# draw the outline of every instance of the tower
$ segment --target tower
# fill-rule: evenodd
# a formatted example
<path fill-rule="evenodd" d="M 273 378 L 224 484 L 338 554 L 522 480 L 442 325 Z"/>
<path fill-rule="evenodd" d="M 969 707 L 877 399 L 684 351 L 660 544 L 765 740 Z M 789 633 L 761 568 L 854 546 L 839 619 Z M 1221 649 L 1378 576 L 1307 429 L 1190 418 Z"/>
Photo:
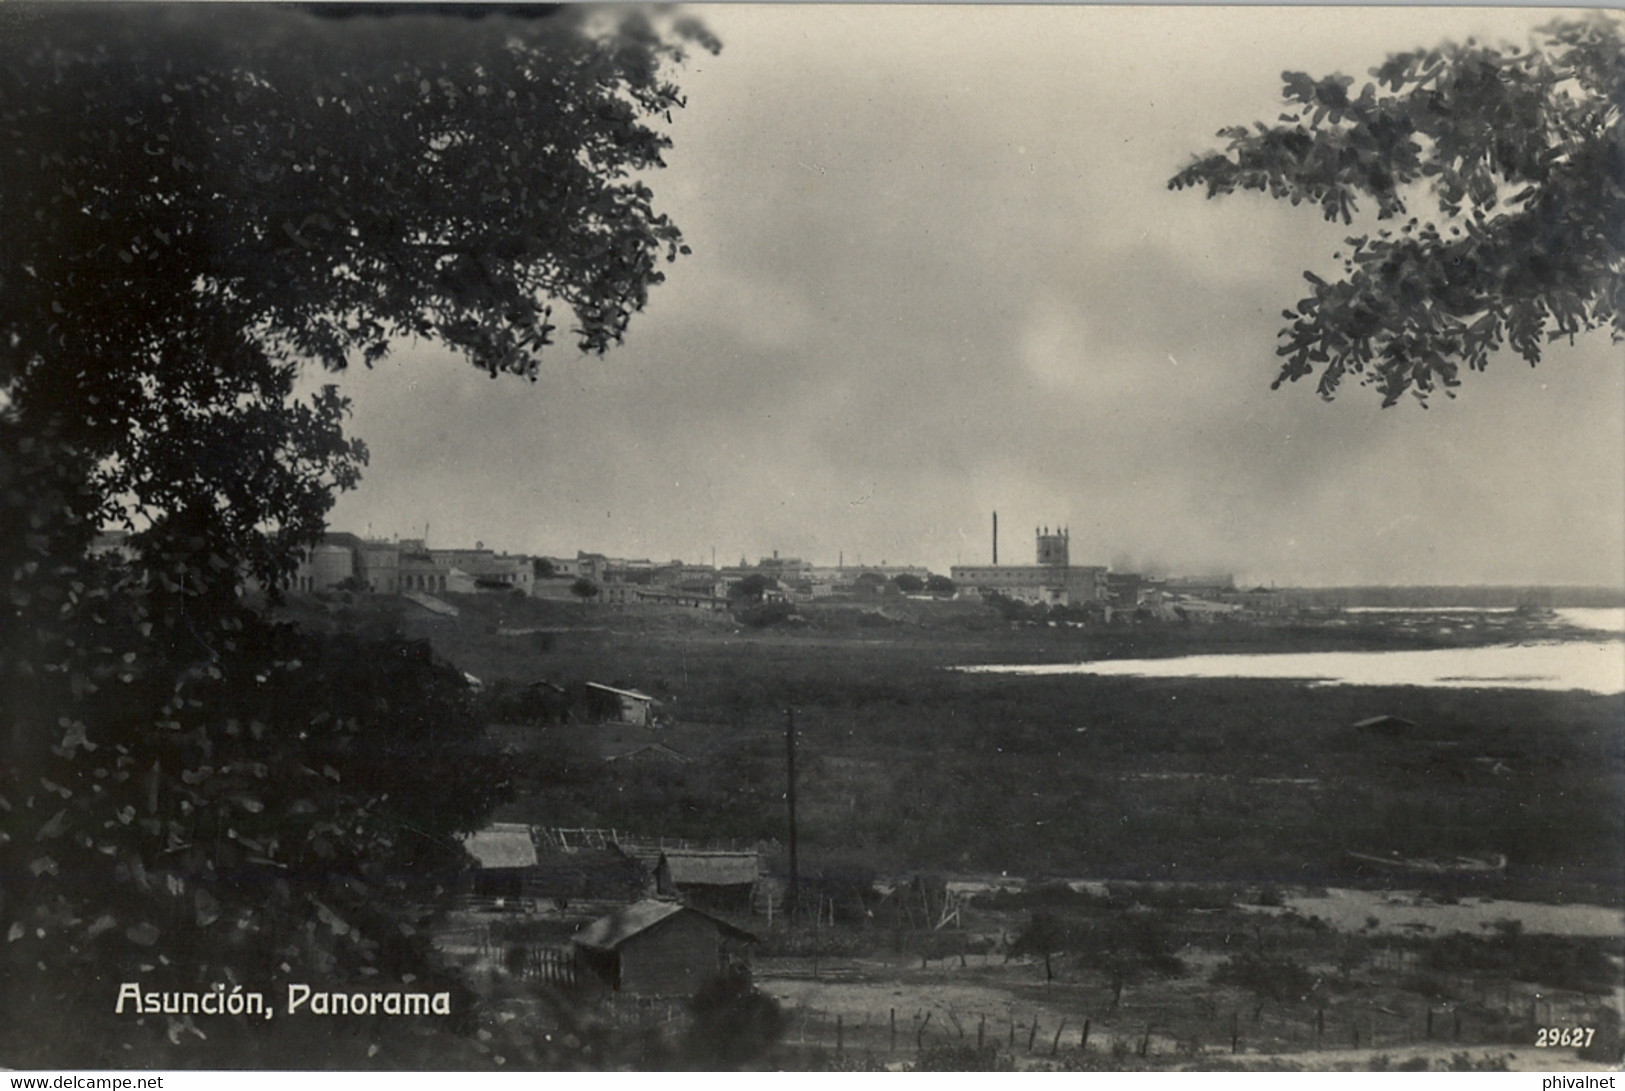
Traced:
<path fill-rule="evenodd" d="M 1057 527 L 1052 533 L 1049 527 L 1036 529 L 1036 553 L 1038 565 L 1064 568 L 1069 566 L 1069 531 Z"/>

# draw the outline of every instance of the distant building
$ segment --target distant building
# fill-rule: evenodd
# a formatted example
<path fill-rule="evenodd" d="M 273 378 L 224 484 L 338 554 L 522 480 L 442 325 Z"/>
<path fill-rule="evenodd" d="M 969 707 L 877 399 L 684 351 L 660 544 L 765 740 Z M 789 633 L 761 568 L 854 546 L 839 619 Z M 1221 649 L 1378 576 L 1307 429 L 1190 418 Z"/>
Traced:
<path fill-rule="evenodd" d="M 1069 562 L 1069 530 L 1039 528 L 1035 531 L 1037 564 L 1029 566 L 955 566 L 950 569 L 950 577 L 957 588 L 999 594 L 1015 600 L 1041 605 L 1079 605 L 1090 602 L 1105 602 L 1108 598 L 1107 568 L 1103 566 L 1076 566 Z"/>
<path fill-rule="evenodd" d="M 476 896 L 485 898 L 518 899 L 523 895 L 526 877 L 537 867 L 537 853 L 529 826 L 513 823 L 494 823 L 485 829 L 469 835 L 464 841 L 464 847 L 477 863 L 472 889 Z"/>
<path fill-rule="evenodd" d="M 449 571 L 453 568 L 466 574 L 472 581 L 474 590 L 496 590 L 513 589 L 530 596 L 533 590 L 534 566 L 529 557 L 499 554 L 476 543 L 475 549 L 437 549 L 427 551 L 434 566 Z"/>
<path fill-rule="evenodd" d="M 378 593 L 393 594 L 401 590 L 399 574 L 401 559 L 400 547 L 394 543 L 378 541 L 363 541 L 356 550 L 357 576 L 363 588 Z"/>
<path fill-rule="evenodd" d="M 662 895 L 681 896 L 686 903 L 722 911 L 748 912 L 761 871 L 760 853 L 753 851 L 713 851 L 668 849 L 661 852 L 653 867 L 656 889 Z"/>
<path fill-rule="evenodd" d="M 1392 736 L 1405 735 L 1415 730 L 1418 725 L 1412 720 L 1389 714 L 1382 714 L 1365 718 L 1355 722 L 1351 726 L 1356 729 Z"/>
<path fill-rule="evenodd" d="M 668 900 L 650 899 L 622 907 L 586 926 L 573 937 L 578 967 L 615 991 L 642 996 L 690 997 L 711 981 L 729 972 L 735 964 L 748 964 L 751 946 L 759 940 L 755 935 L 705 911 Z"/>
<path fill-rule="evenodd" d="M 662 743 L 647 743 L 626 748 L 617 748 L 604 753 L 605 764 L 660 765 L 679 765 L 692 763 L 693 759 Z"/>
<path fill-rule="evenodd" d="M 1118 609 L 1132 610 L 1141 604 L 1145 585 L 1143 578 L 1140 574 L 1108 572 L 1106 577 L 1107 599 L 1112 606 Z"/>
<path fill-rule="evenodd" d="M 585 684 L 585 709 L 587 716 L 600 722 L 622 723 L 646 727 L 656 726 L 663 703 L 651 696 L 634 690 L 626 690 L 590 682 Z"/>
<path fill-rule="evenodd" d="M 351 579 L 355 574 L 355 552 L 350 543 L 343 540 L 354 536 L 331 534 L 325 536 L 323 541 L 303 551 L 290 584 L 292 590 L 308 593 L 333 589 Z"/>
<path fill-rule="evenodd" d="M 726 596 L 717 594 L 712 586 L 697 589 L 669 588 L 639 588 L 632 596 L 632 601 L 685 607 L 716 612 L 726 611 L 730 603 Z"/>

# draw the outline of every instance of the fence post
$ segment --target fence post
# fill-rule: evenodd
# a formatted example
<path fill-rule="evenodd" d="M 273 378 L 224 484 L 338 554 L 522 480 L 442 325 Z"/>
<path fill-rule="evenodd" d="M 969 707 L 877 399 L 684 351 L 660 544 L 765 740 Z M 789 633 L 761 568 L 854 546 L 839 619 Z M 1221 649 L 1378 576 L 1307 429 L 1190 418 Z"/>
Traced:
<path fill-rule="evenodd" d="M 1053 1057 L 1058 1054 L 1059 1043 L 1066 1024 L 1065 1018 L 1063 1018 L 1055 1034 L 1052 1044 L 1051 1056 Z"/>
<path fill-rule="evenodd" d="M 1462 1019 L 1460 1010 L 1456 1009 L 1454 1013 L 1454 1025 L 1453 1032 L 1455 1041 L 1459 1042 L 1461 1038 Z"/>
<path fill-rule="evenodd" d="M 897 1029 L 896 1022 L 896 1009 L 894 1007 L 890 1009 L 890 1051 L 895 1054 L 896 1044 Z"/>
<path fill-rule="evenodd" d="M 1079 1051 L 1086 1051 L 1091 1025 L 1090 1019 L 1086 1018 L 1080 1036 Z"/>
<path fill-rule="evenodd" d="M 924 1020 L 917 1029 L 916 1038 L 916 1046 L 917 1052 L 923 1050 L 923 1034 L 932 1017 L 933 1012 L 926 1012 Z"/>
<path fill-rule="evenodd" d="M 986 1016 L 984 1014 L 980 1016 L 978 1027 L 977 1046 L 978 1054 L 983 1050 L 985 1039 L 985 1032 Z"/>
<path fill-rule="evenodd" d="M 1033 1051 L 1035 1041 L 1038 1030 L 1038 1019 L 1035 1013 L 1034 1020 L 1030 1030 L 1029 1039 L 1027 1046 L 1029 1054 Z"/>
<path fill-rule="evenodd" d="M 1143 1036 L 1139 1051 L 1139 1057 L 1144 1058 L 1147 1056 L 1149 1047 L 1149 1040 L 1151 1032 L 1151 1027 L 1148 1022 Z"/>
<path fill-rule="evenodd" d="M 1434 1013 L 1430 1006 L 1426 1014 L 1426 1018 L 1425 1035 L 1426 1039 L 1431 1040 L 1433 1036 L 1433 1031 Z"/>
<path fill-rule="evenodd" d="M 1231 1051 L 1234 1055 L 1239 1052 L 1239 1028 L 1238 1013 L 1233 1010 L 1231 1020 Z"/>
<path fill-rule="evenodd" d="M 837 1059 L 841 1058 L 844 1046 L 844 1032 L 843 1019 L 842 1015 L 837 1014 L 837 1022 L 836 1029 L 837 1033 L 836 1054 Z"/>

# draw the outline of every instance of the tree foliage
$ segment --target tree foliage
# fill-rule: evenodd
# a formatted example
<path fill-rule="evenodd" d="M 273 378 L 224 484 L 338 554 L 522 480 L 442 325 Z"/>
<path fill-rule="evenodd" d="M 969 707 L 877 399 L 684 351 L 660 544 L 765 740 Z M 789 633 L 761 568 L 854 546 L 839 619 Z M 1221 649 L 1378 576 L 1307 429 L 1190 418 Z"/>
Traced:
<path fill-rule="evenodd" d="M 569 8 L 543 18 L 323 17 L 289 6 L 18 5 L 0 15 L 0 466 L 0 723 L 7 749 L 0 777 L 0 930 L 6 934 L 2 1023 L 23 1038 L 51 1011 L 63 1026 L 110 1012 L 119 976 L 152 989 L 424 977 L 439 973 L 418 921 L 464 857 L 455 835 L 478 827 L 510 786 L 505 762 L 487 744 L 461 674 L 399 636 L 324 636 L 269 622 L 239 595 L 248 576 L 273 589 L 321 531 L 335 491 L 355 485 L 367 452 L 341 429 L 348 406 L 332 385 L 297 399 L 300 368 L 377 362 L 396 338 L 434 339 L 489 373 L 533 377 L 564 321 L 578 348 L 598 353 L 619 340 L 683 241 L 643 180 L 669 143 L 656 121 L 682 102 L 665 75 L 691 42 L 715 46 L 697 26 Z M 90 550 L 97 529 L 120 521 L 136 532 L 128 562 Z M 64 1056 L 33 1034 L 41 1061 L 121 1063 L 119 1054 Z M 174 1041 L 193 1027 L 157 1026 Z"/>
<path fill-rule="evenodd" d="M 1352 225 L 1363 198 L 1383 225 L 1346 239 L 1341 279 L 1328 280 L 1306 271 L 1311 293 L 1286 312 L 1277 352 L 1284 360 L 1274 386 L 1318 374 L 1319 394 L 1330 399 L 1346 377 L 1377 388 L 1386 407 L 1409 392 L 1422 401 L 1441 388 L 1452 397 L 1463 367 L 1482 372 L 1497 349 L 1508 344 L 1533 366 L 1540 361 L 1543 343 L 1610 326 L 1615 340 L 1625 339 L 1625 39 L 1616 16 L 1602 14 L 1548 25 L 1530 49 L 1497 48 L 1472 41 L 1391 55 L 1356 93 L 1351 77 L 1283 73 L 1285 109 L 1276 123 L 1222 129 L 1226 150 L 1205 154 L 1169 180 L 1170 189 L 1203 188 L 1210 198 L 1244 189 L 1319 207 L 1326 219 Z"/>
<path fill-rule="evenodd" d="M 179 6 L 86 9 L 76 6 L 18 12 L 0 36 L 0 129 L 7 138 L 0 193 L 9 228 L 0 237 L 0 387 L 28 423 L 56 419 L 66 440 L 97 455 L 98 491 L 114 514 L 158 519 L 186 507 L 208 507 L 265 577 L 285 574 L 289 543 L 310 538 L 335 490 L 353 485 L 366 451 L 340 434 L 345 402 L 329 387 L 299 407 L 288 404 L 298 364 L 309 359 L 338 371 L 356 356 L 371 365 L 401 336 L 440 341 L 489 373 L 534 377 L 564 308 L 579 348 L 599 353 L 618 340 L 683 242 L 640 175 L 658 166 L 670 139 L 648 123 L 683 101 L 662 73 L 684 42 L 630 13 L 603 33 L 583 10 L 538 20 L 399 18 L 332 21 L 280 7 L 202 10 Z"/>

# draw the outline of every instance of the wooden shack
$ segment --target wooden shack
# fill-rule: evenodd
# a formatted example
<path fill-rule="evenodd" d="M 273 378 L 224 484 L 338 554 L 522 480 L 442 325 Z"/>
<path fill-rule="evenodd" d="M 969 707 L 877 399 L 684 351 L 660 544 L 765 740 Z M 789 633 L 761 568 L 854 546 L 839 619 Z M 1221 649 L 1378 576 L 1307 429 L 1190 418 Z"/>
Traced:
<path fill-rule="evenodd" d="M 755 851 L 736 851 L 663 849 L 652 867 L 657 890 L 661 895 L 680 896 L 688 904 L 721 911 L 748 912 L 751 906 L 752 891 L 760 875 L 760 854 Z"/>
<path fill-rule="evenodd" d="M 622 723 L 646 727 L 659 726 L 662 702 L 651 696 L 634 690 L 627 690 L 590 682 L 585 684 L 581 708 L 588 722 Z"/>
<path fill-rule="evenodd" d="M 485 829 L 469 835 L 464 842 L 464 847 L 478 864 L 473 876 L 473 893 L 477 898 L 518 899 L 523 894 L 526 877 L 537 867 L 537 851 L 528 825 L 510 823 L 494 823 Z"/>
<path fill-rule="evenodd" d="M 640 996 L 690 997 L 711 981 L 749 963 L 750 949 L 759 937 L 710 913 L 667 899 L 649 899 L 619 908 L 587 925 L 573 937 L 579 976 L 594 978 L 614 991 Z"/>

